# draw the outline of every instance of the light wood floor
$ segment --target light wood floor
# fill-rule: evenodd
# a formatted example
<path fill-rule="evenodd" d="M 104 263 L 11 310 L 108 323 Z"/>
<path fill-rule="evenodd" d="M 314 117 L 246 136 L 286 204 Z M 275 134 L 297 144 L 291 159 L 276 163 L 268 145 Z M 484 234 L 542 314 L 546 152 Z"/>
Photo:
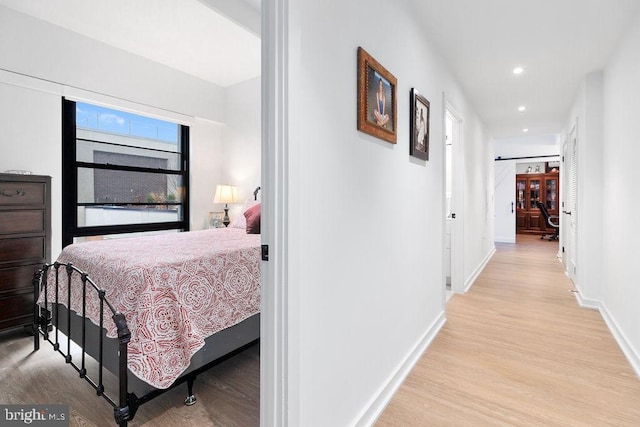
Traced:
<path fill-rule="evenodd" d="M 195 405 L 187 407 L 182 403 L 187 394 L 186 384 L 181 385 L 159 397 L 141 406 L 129 426 L 184 427 L 226 426 L 249 427 L 259 425 L 259 345 L 255 345 L 198 376 L 194 385 L 194 393 L 198 400 Z M 70 404 L 70 426 L 116 426 L 111 406 L 101 398 L 97 397 L 93 390 L 70 366 L 66 365 L 63 358 L 53 351 L 50 343 L 41 343 L 41 350 L 33 352 L 33 338 L 20 329 L 0 334 L 0 404 Z M 108 378 L 105 383 L 116 383 Z"/>
<path fill-rule="evenodd" d="M 557 244 L 535 238 L 518 236 L 518 245 L 498 244 L 496 254 L 467 294 L 453 296 L 447 307 L 447 323 L 415 367 L 378 421 L 376 426 L 485 426 L 524 425 L 547 426 L 640 426 L 640 381 L 632 370 L 597 311 L 579 307 L 571 292 L 572 284 L 564 274 L 562 266 L 555 256 Z"/>
<path fill-rule="evenodd" d="M 377 426 L 495 426 L 500 425 L 573 426 L 640 426 L 640 383 L 617 346 L 597 311 L 579 308 L 570 290 L 572 286 L 555 256 L 556 244 L 534 238 L 524 238 L 516 245 L 499 245 L 497 253 L 467 295 L 454 295 L 447 307 L 448 321 L 378 421 Z M 195 389 L 199 402 L 191 407 L 184 407 L 185 386 L 180 387 L 141 407 L 131 426 L 257 426 L 259 422 L 259 349 L 257 345 L 197 378 Z M 66 403 L 71 405 L 71 426 L 114 426 L 111 408 L 93 393 L 48 345 L 32 354 L 31 338 L 19 331 L 0 334 L 0 403 Z"/>

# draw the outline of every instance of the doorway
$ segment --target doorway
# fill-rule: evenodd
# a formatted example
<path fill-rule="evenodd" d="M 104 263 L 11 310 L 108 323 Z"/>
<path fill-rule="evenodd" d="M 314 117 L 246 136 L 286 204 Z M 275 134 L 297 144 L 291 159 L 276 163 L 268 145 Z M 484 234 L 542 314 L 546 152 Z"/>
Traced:
<path fill-rule="evenodd" d="M 463 198 L 462 191 L 463 170 L 462 163 L 463 158 L 462 133 L 463 120 L 445 100 L 445 117 L 444 124 L 445 132 L 444 141 L 445 147 L 444 164 L 444 196 L 444 208 L 445 228 L 444 249 L 445 279 L 445 293 L 447 301 L 455 293 L 464 293 L 463 272 L 463 243 L 462 202 Z"/>

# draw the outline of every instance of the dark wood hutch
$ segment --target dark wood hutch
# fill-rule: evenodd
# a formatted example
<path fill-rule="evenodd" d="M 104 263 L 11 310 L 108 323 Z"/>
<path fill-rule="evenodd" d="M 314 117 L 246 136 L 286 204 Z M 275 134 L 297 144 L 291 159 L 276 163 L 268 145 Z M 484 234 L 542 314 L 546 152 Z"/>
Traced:
<path fill-rule="evenodd" d="M 539 234 L 541 235 L 554 233 L 554 229 L 547 224 L 540 210 L 536 207 L 536 202 L 539 201 L 545 205 L 550 215 L 558 215 L 560 202 L 559 191 L 560 185 L 558 172 L 551 172 L 547 173 L 529 173 L 516 175 L 516 234 Z"/>

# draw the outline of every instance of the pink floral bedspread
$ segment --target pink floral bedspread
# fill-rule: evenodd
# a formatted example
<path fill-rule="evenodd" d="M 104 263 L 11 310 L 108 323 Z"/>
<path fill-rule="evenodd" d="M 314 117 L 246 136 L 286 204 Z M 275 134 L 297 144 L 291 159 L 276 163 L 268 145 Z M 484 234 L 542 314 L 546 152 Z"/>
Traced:
<path fill-rule="evenodd" d="M 189 365 L 191 356 L 199 350 L 208 336 L 234 325 L 259 312 L 260 308 L 260 235 L 248 234 L 243 229 L 225 228 L 164 235 L 96 241 L 76 244 L 66 247 L 58 258 L 59 262 L 69 263 L 86 272 L 96 285 L 106 291 L 106 297 L 116 310 L 125 314 L 132 336 L 129 345 L 129 370 L 155 388 L 168 388 Z M 78 285 L 72 287 L 71 310 L 82 313 L 82 294 L 79 278 Z M 99 303 L 96 295 L 87 305 L 87 315 L 95 324 L 99 324 Z M 111 313 L 105 305 L 104 324 L 108 336 L 115 337 L 116 331 L 111 318 Z M 60 286 L 59 301 L 67 301 L 66 286 Z M 54 301 L 53 286 L 49 286 L 48 301 Z M 60 269 L 59 276 L 61 283 L 66 276 L 64 269 Z M 54 276 L 53 268 L 49 275 L 50 284 Z"/>

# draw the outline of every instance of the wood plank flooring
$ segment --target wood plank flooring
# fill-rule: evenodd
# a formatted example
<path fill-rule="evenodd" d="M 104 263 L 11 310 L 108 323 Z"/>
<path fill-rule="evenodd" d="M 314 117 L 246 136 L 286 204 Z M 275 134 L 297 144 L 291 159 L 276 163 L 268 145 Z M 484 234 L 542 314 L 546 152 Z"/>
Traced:
<path fill-rule="evenodd" d="M 194 384 L 194 393 L 198 400 L 195 405 L 187 407 L 182 403 L 187 394 L 186 384 L 181 385 L 148 403 L 141 406 L 130 426 L 184 427 L 226 426 L 249 427 L 259 425 L 260 376 L 259 371 L 259 345 L 255 345 L 198 376 Z M 39 352 L 33 352 L 33 338 L 20 329 L 0 334 L 0 404 L 70 404 L 70 426 L 115 426 L 112 407 L 92 390 L 64 360 L 59 354 L 55 353 L 49 343 L 42 343 Z M 115 379 L 107 379 L 106 383 L 115 384 Z"/>
<path fill-rule="evenodd" d="M 640 381 L 631 368 L 597 311 L 579 307 L 573 294 L 571 281 L 564 275 L 562 265 L 556 257 L 557 244 L 531 236 L 518 237 L 518 244 L 499 244 L 495 255 L 467 294 L 453 296 L 447 307 L 447 323 L 417 364 L 378 421 L 376 426 L 492 426 L 503 425 L 570 426 L 640 426 Z"/>
<path fill-rule="evenodd" d="M 579 308 L 571 291 L 572 287 L 555 255 L 557 244 L 525 236 L 515 245 L 499 245 L 497 253 L 466 295 L 453 295 L 447 307 L 448 321 L 378 421 L 376 426 L 493 426 L 500 425 L 575 426 L 640 426 L 640 383 L 616 344 L 597 311 Z M 259 347 L 255 346 L 200 376 L 194 385 L 198 401 L 192 408 L 182 405 L 187 386 L 181 386 L 142 406 L 130 426 L 257 426 L 259 422 Z M 111 410 L 48 345 L 32 353 L 32 338 L 20 331 L 0 334 L 0 403 L 65 403 L 71 405 L 71 426 L 114 426 Z"/>

